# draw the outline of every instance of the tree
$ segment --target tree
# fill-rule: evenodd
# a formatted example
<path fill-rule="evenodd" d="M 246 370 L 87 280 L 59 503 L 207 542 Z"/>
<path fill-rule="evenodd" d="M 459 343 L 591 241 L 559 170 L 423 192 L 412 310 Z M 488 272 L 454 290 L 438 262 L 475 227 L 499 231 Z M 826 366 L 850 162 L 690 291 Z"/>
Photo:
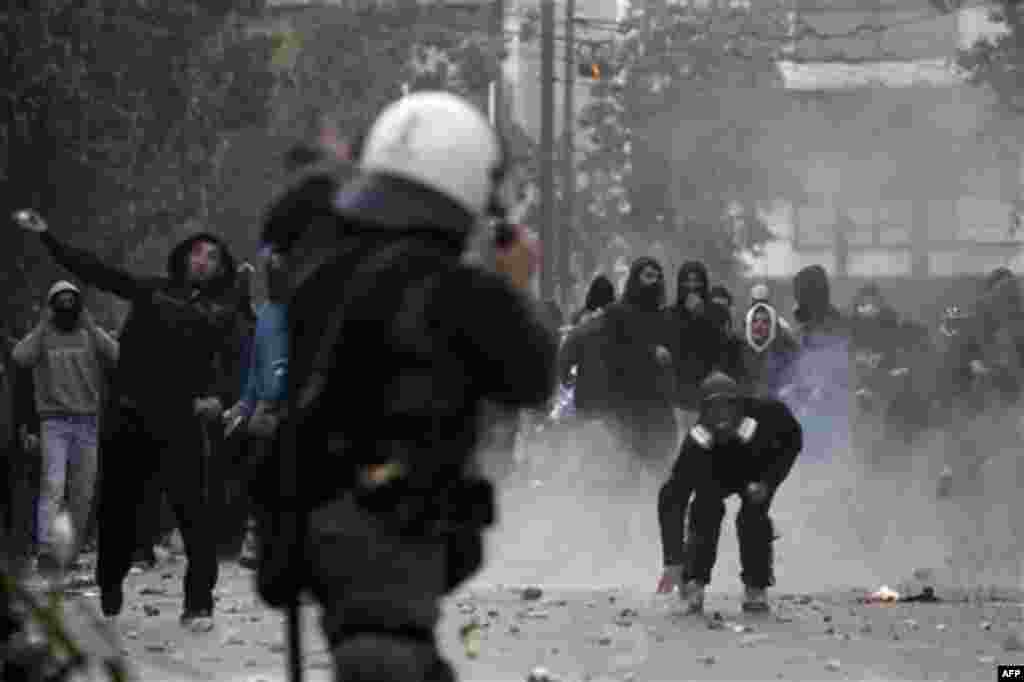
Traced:
<path fill-rule="evenodd" d="M 260 11 L 263 2 L 239 1 L 150 3 L 140 0 L 88 3 L 61 0 L 44 3 L 19 3 L 0 18 L 0 54 L 3 58 L 1 91 L 8 105 L 0 113 L 0 135 L 7 153 L 0 161 L 0 195 L 5 213 L 28 205 L 39 209 L 61 230 L 122 264 L 136 243 L 191 218 L 205 219 L 210 191 L 225 133 L 264 122 L 271 84 L 267 62 L 272 46 L 265 37 L 250 38 L 225 22 L 240 12 Z M 0 249 L 0 281 L 9 301 L 21 299 L 23 308 L 53 271 L 40 251 L 8 231 Z"/>
<path fill-rule="evenodd" d="M 1003 25 L 1006 31 L 997 36 L 984 38 L 960 53 L 958 63 L 969 73 L 972 83 L 990 86 L 1009 113 L 1015 116 L 1024 113 L 1024 16 L 1017 0 L 1002 0 L 1001 9 L 990 13 L 990 20 Z"/>
<path fill-rule="evenodd" d="M 779 43 L 773 36 L 784 35 L 783 10 L 732 2 L 727 10 L 710 3 L 667 6 L 658 16 L 648 16 L 646 33 L 634 29 L 616 46 L 613 67 L 615 74 L 594 84 L 592 101 L 578 121 L 593 147 L 579 167 L 589 181 L 582 203 L 602 246 L 614 232 L 625 230 L 641 243 L 663 241 L 671 251 L 707 261 L 718 277 L 728 280 L 740 271 L 739 251 L 756 250 L 772 237 L 756 216 L 756 203 L 793 190 L 796 182 L 761 161 L 754 147 L 761 137 L 761 122 L 775 116 L 773 93 L 765 86 L 775 77 L 774 62 Z"/>

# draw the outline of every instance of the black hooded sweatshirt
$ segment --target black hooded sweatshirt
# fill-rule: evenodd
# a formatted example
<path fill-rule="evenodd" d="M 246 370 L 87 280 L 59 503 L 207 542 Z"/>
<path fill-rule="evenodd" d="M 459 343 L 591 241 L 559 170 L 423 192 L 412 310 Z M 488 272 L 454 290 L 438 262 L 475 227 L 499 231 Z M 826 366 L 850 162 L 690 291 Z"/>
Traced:
<path fill-rule="evenodd" d="M 41 235 L 43 242 L 57 262 L 84 282 L 131 302 L 132 307 L 119 337 L 121 350 L 112 388 L 121 403 L 132 405 L 150 417 L 176 419 L 192 414 L 193 400 L 202 397 L 218 397 L 224 405 L 232 404 L 239 393 L 238 368 L 240 360 L 240 317 L 237 310 L 236 265 L 225 243 L 213 234 L 196 234 L 175 246 L 168 257 L 166 278 L 137 276 L 102 262 L 89 252 L 64 244 L 47 231 Z M 218 245 L 221 253 L 221 272 L 201 289 L 192 288 L 186 280 L 188 253 L 198 240 Z"/>
<path fill-rule="evenodd" d="M 679 272 L 677 282 L 677 300 L 670 312 L 673 340 L 671 348 L 675 365 L 680 404 L 688 408 L 695 408 L 699 402 L 700 387 L 705 378 L 715 369 L 736 371 L 737 344 L 730 344 L 723 330 L 729 315 L 727 309 L 710 301 L 708 272 L 706 266 L 698 261 L 690 261 L 683 264 Z M 704 301 L 703 311 L 695 315 L 685 307 L 688 290 L 684 287 L 690 273 L 698 273 L 703 283 L 697 292 Z"/>
<path fill-rule="evenodd" d="M 653 258 L 643 257 L 632 263 L 622 299 L 605 309 L 610 398 L 619 407 L 634 409 L 642 405 L 670 405 L 675 391 L 670 370 L 658 363 L 656 348 L 662 346 L 671 352 L 671 337 L 664 313 L 665 287 L 664 277 L 651 289 L 645 290 L 640 280 L 641 273 L 650 266 L 663 273 L 661 265 Z"/>
<path fill-rule="evenodd" d="M 574 326 L 580 323 L 585 315 L 594 313 L 601 310 L 615 301 L 615 291 L 614 286 L 610 279 L 604 275 L 598 275 L 592 282 L 588 290 L 585 301 L 584 307 L 573 315 L 572 322 Z"/>
<path fill-rule="evenodd" d="M 793 290 L 797 305 L 794 311 L 794 318 L 801 327 L 801 336 L 814 333 L 848 335 L 849 327 L 839 310 L 832 305 L 830 287 L 827 273 L 821 265 L 811 265 L 798 272 L 793 281 Z"/>

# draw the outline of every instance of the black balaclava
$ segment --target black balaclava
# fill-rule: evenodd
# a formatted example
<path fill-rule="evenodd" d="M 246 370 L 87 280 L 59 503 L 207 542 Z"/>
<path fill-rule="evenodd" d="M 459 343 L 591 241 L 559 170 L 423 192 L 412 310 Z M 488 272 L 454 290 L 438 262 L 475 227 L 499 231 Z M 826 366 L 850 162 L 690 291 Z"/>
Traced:
<path fill-rule="evenodd" d="M 603 274 L 595 277 L 587 292 L 584 309 L 589 312 L 597 311 L 614 302 L 615 298 L 615 289 L 613 284 L 609 278 Z"/>
<path fill-rule="evenodd" d="M 722 299 L 726 302 L 724 307 L 731 309 L 734 303 L 734 299 L 728 289 L 722 285 L 716 285 L 709 290 L 709 299 Z"/>
<path fill-rule="evenodd" d="M 677 280 L 677 303 L 681 310 L 687 310 L 692 314 L 702 314 L 709 297 L 709 279 L 706 266 L 698 261 L 688 261 L 681 266 Z M 690 293 L 696 293 L 700 299 L 699 305 L 694 309 L 687 309 L 687 298 Z M 692 290 L 687 283 L 691 273 L 697 273 L 701 284 Z"/>
<path fill-rule="evenodd" d="M 648 310 L 656 310 L 664 304 L 665 296 L 665 284 L 663 267 L 654 259 L 649 257 L 643 257 L 636 260 L 631 266 L 623 297 L 626 302 Z M 644 284 L 641 280 L 641 275 L 648 267 L 656 270 L 659 276 L 656 282 L 649 284 Z"/>
<path fill-rule="evenodd" d="M 731 438 L 743 417 L 741 397 L 739 387 L 736 381 L 726 374 L 715 371 L 701 385 L 702 398 L 699 422 L 714 433 L 717 440 L 726 440 Z"/>
<path fill-rule="evenodd" d="M 819 322 L 825 319 L 831 307 L 830 294 L 830 287 L 827 273 L 821 265 L 811 265 L 798 272 L 793 281 L 794 296 L 797 302 L 795 317 L 800 323 L 813 322 Z"/>
<path fill-rule="evenodd" d="M 79 323 L 83 307 L 81 297 L 79 293 L 70 289 L 66 289 L 51 296 L 49 303 L 53 311 L 53 322 L 57 329 L 65 333 L 69 333 L 75 330 Z M 73 300 L 70 306 L 63 306 L 58 303 L 64 300 L 70 294 Z"/>

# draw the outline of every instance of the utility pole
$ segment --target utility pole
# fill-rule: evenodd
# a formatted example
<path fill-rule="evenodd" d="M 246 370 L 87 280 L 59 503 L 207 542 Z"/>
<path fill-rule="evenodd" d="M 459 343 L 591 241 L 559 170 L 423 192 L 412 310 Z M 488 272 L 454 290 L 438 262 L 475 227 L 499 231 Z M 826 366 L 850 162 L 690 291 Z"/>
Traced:
<path fill-rule="evenodd" d="M 492 0 L 491 35 L 493 44 L 492 48 L 498 65 L 498 73 L 493 85 L 493 93 L 490 98 L 493 114 L 493 119 L 492 123 L 499 132 L 503 131 L 503 123 L 502 116 L 504 103 L 503 96 L 504 74 L 503 68 L 504 60 L 504 24 L 505 0 Z"/>
<path fill-rule="evenodd" d="M 541 112 L 540 169 L 541 219 L 540 229 L 542 256 L 540 287 L 541 296 L 544 301 L 555 297 L 554 277 L 556 262 L 555 233 L 554 229 L 555 211 L 553 150 L 554 146 L 554 35 L 555 31 L 554 0 L 541 0 Z"/>
<path fill-rule="evenodd" d="M 561 284 L 561 301 L 564 308 L 575 305 L 571 268 L 571 256 L 573 228 L 575 223 L 575 205 L 576 183 L 574 142 L 575 120 L 574 90 L 576 73 L 575 50 L 575 0 L 565 0 L 564 57 L 564 74 L 563 121 L 562 184 L 563 192 L 561 230 L 559 242 L 559 277 Z"/>

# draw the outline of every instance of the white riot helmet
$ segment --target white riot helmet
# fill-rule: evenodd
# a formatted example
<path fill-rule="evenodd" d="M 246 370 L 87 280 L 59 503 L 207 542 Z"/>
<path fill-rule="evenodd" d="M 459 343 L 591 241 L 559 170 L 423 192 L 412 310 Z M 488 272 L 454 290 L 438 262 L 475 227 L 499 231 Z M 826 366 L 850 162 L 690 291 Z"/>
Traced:
<path fill-rule="evenodd" d="M 508 205 L 502 196 L 505 171 L 504 151 L 499 136 L 482 113 L 468 101 L 448 92 L 430 91 L 411 94 L 388 106 L 374 122 L 363 145 L 359 164 L 364 172 L 388 174 L 421 184 L 439 192 L 457 203 L 476 218 L 498 214 Z"/>

